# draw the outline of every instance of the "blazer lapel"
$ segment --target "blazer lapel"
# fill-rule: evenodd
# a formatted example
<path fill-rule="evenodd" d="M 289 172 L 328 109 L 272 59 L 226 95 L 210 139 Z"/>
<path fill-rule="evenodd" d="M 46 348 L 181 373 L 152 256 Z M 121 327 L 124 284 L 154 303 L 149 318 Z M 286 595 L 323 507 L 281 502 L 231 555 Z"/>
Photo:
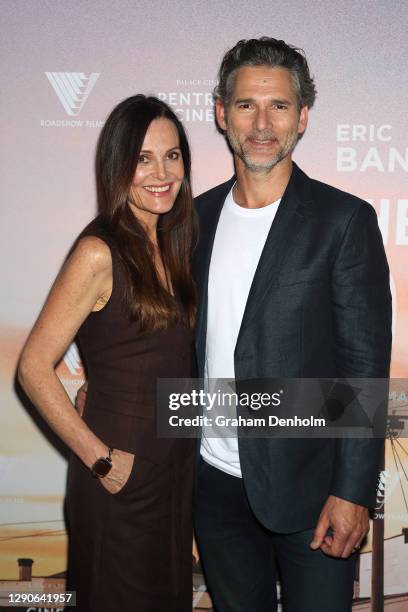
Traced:
<path fill-rule="evenodd" d="M 196 348 L 198 364 L 198 370 L 199 376 L 203 376 L 204 368 L 207 321 L 208 295 L 208 284 L 209 270 L 214 241 L 219 219 L 225 200 L 235 181 L 235 175 L 230 180 L 220 186 L 215 192 L 211 201 L 206 202 L 199 211 L 200 230 L 199 233 L 199 243 L 193 258 L 193 272 L 196 282 L 199 296 L 196 329 Z"/>
<path fill-rule="evenodd" d="M 311 200 L 310 181 L 306 175 L 293 163 L 292 175 L 280 203 L 275 217 L 272 224 L 253 279 L 247 301 L 237 341 L 237 345 L 243 331 L 256 314 L 268 292 L 277 284 L 277 277 L 287 255 L 296 245 L 297 239 L 305 220 L 310 214 L 307 205 Z"/>

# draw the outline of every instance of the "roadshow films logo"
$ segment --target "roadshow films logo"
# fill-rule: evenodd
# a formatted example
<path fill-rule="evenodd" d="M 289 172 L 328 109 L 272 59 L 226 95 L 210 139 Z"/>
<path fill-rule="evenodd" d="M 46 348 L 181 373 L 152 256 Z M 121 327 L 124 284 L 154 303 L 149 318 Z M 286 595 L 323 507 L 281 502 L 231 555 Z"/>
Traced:
<path fill-rule="evenodd" d="M 82 72 L 46 72 L 45 74 L 53 90 L 61 104 L 67 116 L 71 118 L 76 117 L 80 114 L 92 91 L 101 73 L 93 72 L 88 75 Z M 99 128 L 103 126 L 104 121 L 94 120 L 66 119 L 42 119 L 40 122 L 41 127 L 94 127 Z"/>

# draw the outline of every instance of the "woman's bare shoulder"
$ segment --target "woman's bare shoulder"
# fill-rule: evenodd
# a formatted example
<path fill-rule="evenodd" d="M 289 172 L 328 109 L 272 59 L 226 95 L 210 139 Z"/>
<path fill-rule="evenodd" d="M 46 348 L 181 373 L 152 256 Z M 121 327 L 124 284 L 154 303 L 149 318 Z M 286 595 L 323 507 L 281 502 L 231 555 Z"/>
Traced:
<path fill-rule="evenodd" d="M 99 274 L 111 271 L 112 267 L 112 260 L 111 251 L 107 243 L 99 237 L 90 235 L 79 238 L 73 250 L 69 259 L 74 264 L 79 264 L 83 266 L 90 266 L 95 274 Z"/>

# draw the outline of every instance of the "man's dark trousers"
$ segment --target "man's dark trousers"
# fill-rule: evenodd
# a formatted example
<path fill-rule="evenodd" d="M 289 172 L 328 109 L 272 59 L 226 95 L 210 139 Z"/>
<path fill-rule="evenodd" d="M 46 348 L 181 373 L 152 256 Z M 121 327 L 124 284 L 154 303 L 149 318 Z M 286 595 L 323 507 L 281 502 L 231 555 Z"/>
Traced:
<path fill-rule="evenodd" d="M 328 557 L 319 550 L 313 551 L 308 547 L 314 535 L 312 529 L 290 534 L 278 534 L 270 531 L 261 525 L 250 508 L 242 479 L 225 473 L 207 464 L 201 459 L 199 464 L 195 505 L 195 530 L 199 545 L 200 557 L 216 612 L 274 612 L 277 608 L 276 578 L 280 578 L 282 586 L 281 595 L 285 612 L 343 612 L 351 610 L 356 561 L 355 553 L 346 560 Z"/>

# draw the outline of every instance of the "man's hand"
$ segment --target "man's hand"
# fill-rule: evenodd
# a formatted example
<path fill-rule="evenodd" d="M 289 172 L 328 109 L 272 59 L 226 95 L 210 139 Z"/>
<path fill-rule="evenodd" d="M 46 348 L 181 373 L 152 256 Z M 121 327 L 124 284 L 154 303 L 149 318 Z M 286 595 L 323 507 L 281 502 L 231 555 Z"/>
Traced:
<path fill-rule="evenodd" d="M 78 412 L 78 413 L 82 418 L 84 410 L 86 402 L 88 386 L 88 382 L 85 382 L 79 389 L 75 398 L 75 406 Z"/>
<path fill-rule="evenodd" d="M 357 550 L 369 529 L 369 522 L 368 509 L 364 507 L 334 496 L 329 496 L 324 506 L 319 518 L 310 547 L 315 550 L 319 548 L 326 554 L 335 557 L 347 558 L 356 548 Z M 333 535 L 327 533 L 328 529 L 332 529 Z"/>
<path fill-rule="evenodd" d="M 130 475 L 134 461 L 134 455 L 127 452 L 114 449 L 112 453 L 112 468 L 106 476 L 100 479 L 101 484 L 112 494 L 118 493 L 125 485 Z"/>

